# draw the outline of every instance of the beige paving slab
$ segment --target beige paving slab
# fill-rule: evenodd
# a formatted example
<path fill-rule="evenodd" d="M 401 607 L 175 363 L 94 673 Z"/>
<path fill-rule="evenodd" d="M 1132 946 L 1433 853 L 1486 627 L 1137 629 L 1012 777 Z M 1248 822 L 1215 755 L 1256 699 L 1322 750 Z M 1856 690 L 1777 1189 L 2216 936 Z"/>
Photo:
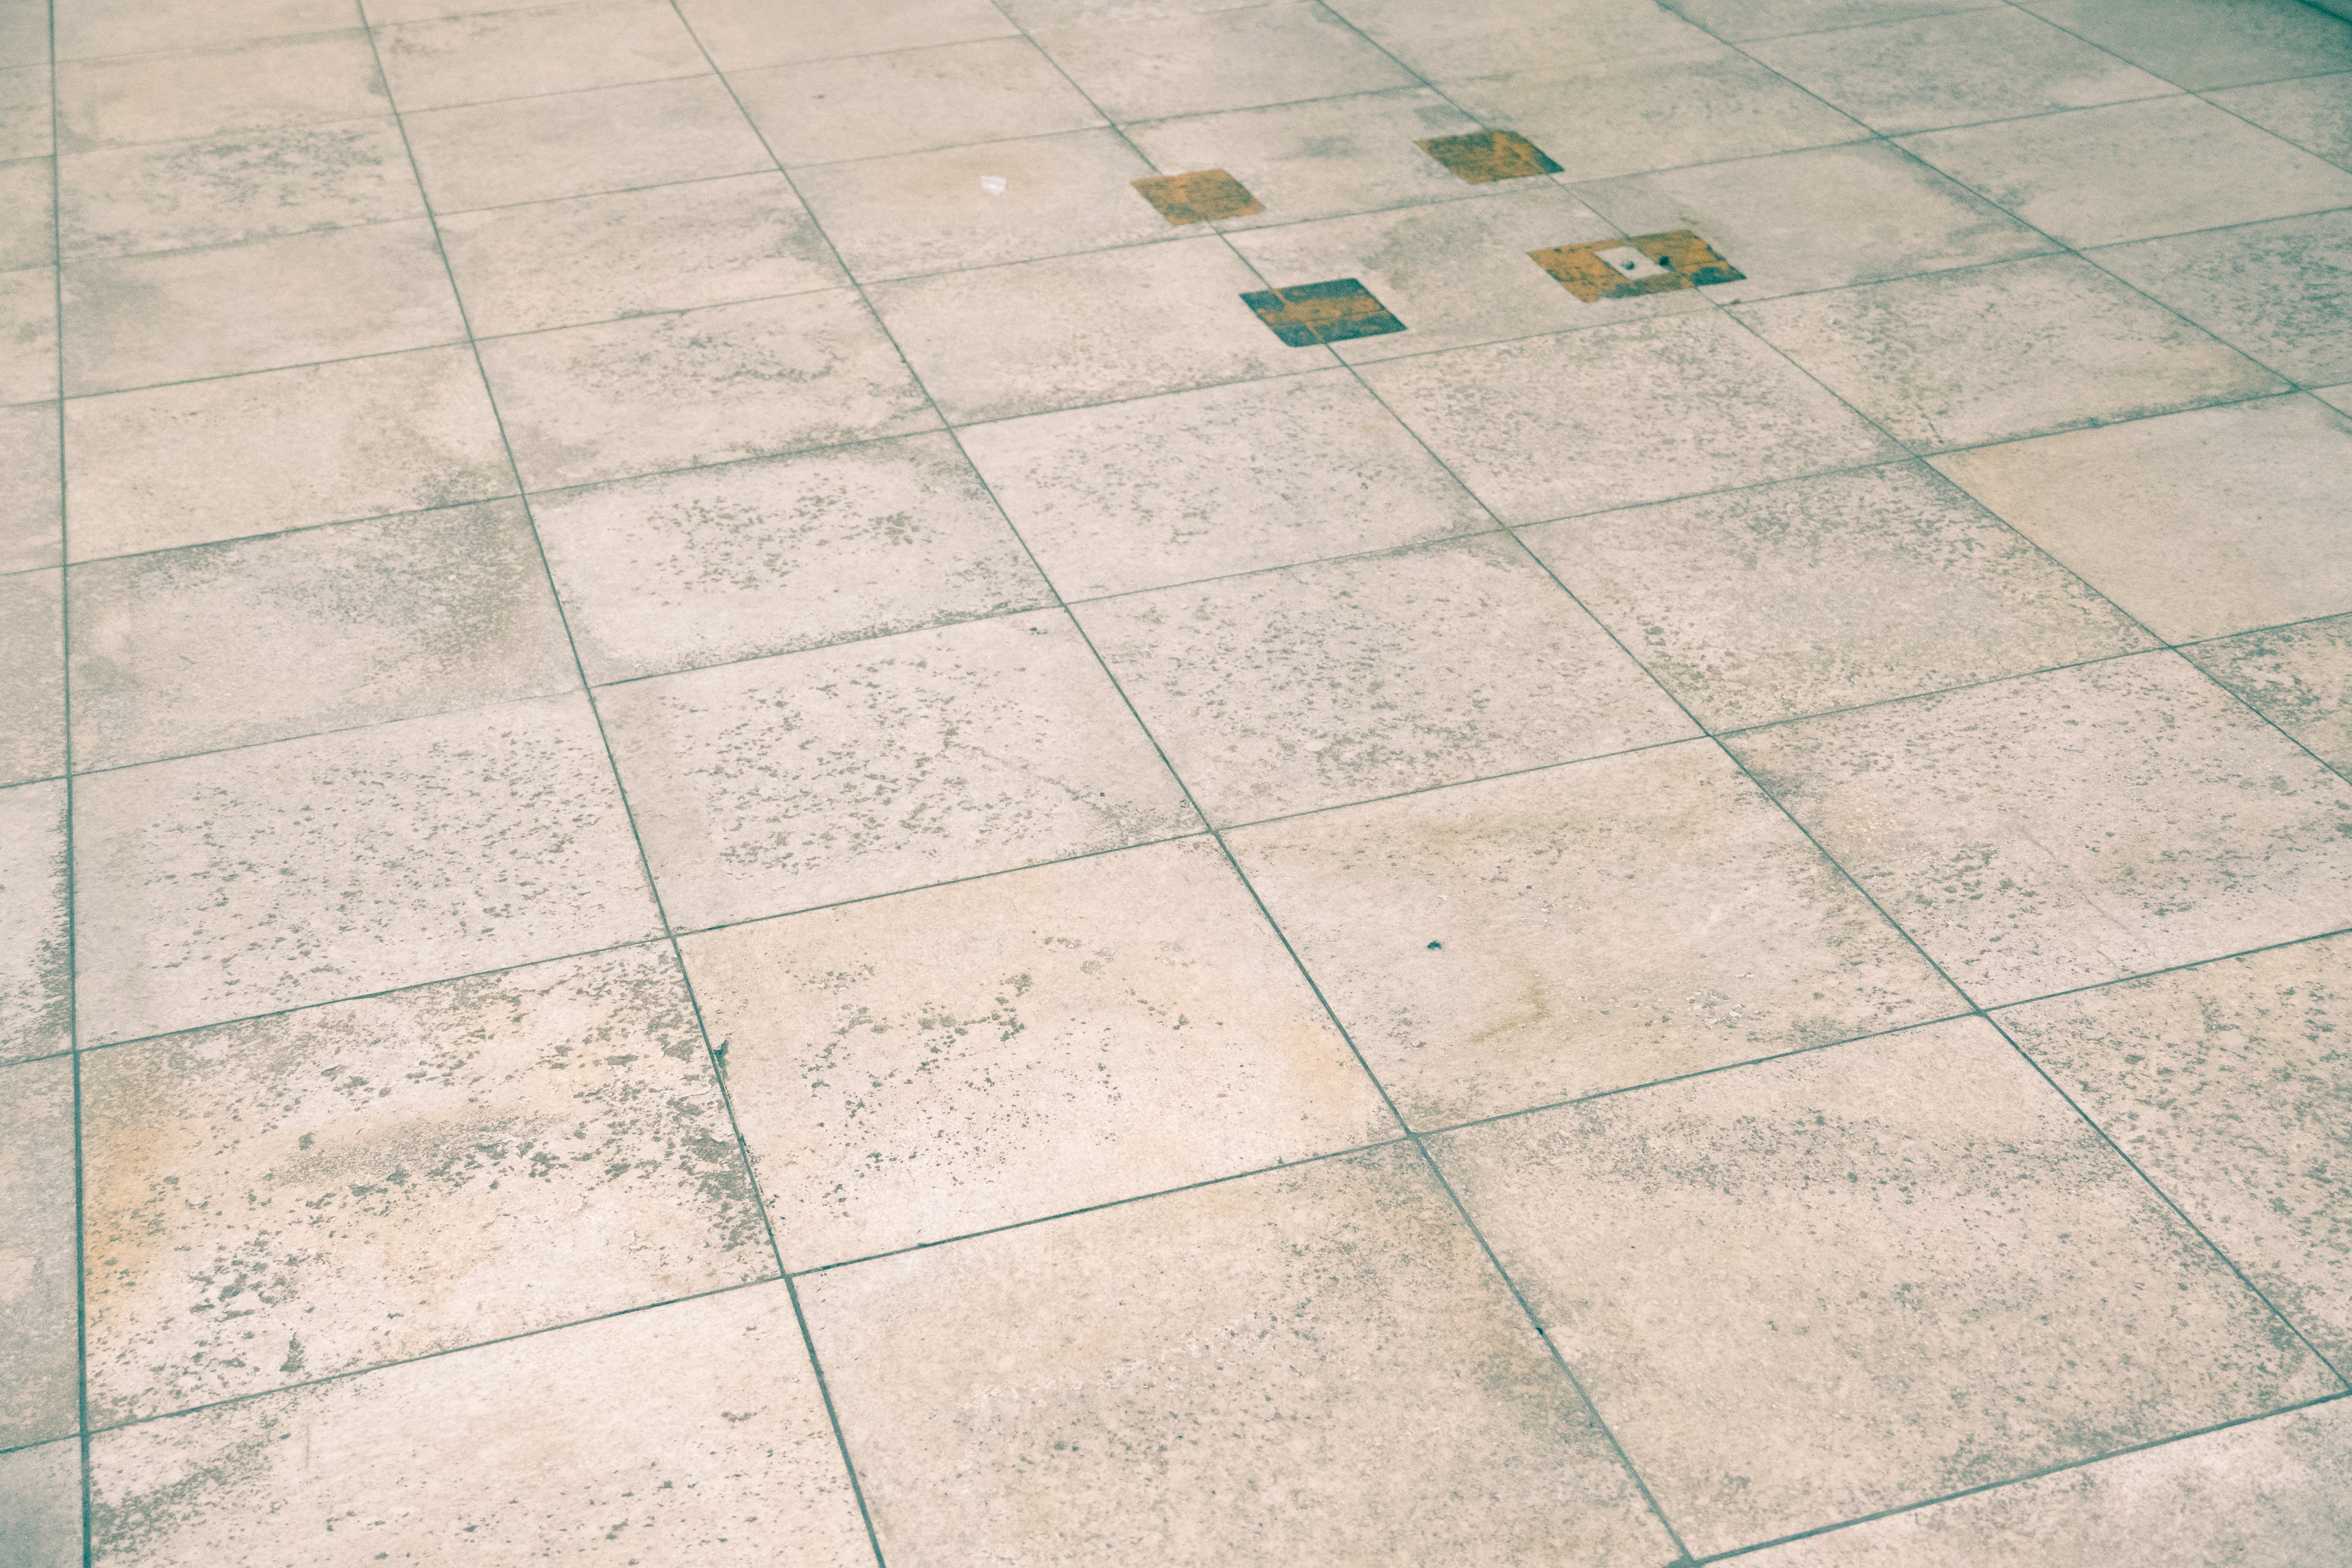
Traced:
<path fill-rule="evenodd" d="M 85 1044 L 130 1038 L 643 940 L 659 930 L 611 771 L 583 696 L 529 701 L 89 775 L 77 784 L 75 833 L 79 1016 Z"/>
<path fill-rule="evenodd" d="M 1001 9 L 987 0 L 877 0 L 853 7 L 803 2 L 780 6 L 772 0 L 682 0 L 679 8 L 720 69 L 731 72 L 771 65 L 879 53 L 905 48 L 1014 36 L 1018 29 Z"/>
<path fill-rule="evenodd" d="M 1381 363 L 1365 368 L 1366 381 L 1503 521 L 1517 524 L 1897 458 L 1903 451 L 1785 359 L 1728 319 L 1710 311 Z"/>
<path fill-rule="evenodd" d="M 138 53 L 183 50 L 239 40 L 350 28 L 355 21 L 352 8 L 332 0 L 259 0 L 226 8 L 200 0 L 61 0 L 56 7 L 57 48 L 60 59 Z"/>
<path fill-rule="evenodd" d="M 60 62 L 57 68 L 58 151 L 71 153 L 142 142 L 156 142 L 381 115 L 390 107 L 367 36 L 346 12 L 341 30 Z"/>
<path fill-rule="evenodd" d="M 71 1060 L 54 1058 L 0 1067 L 0 1208 L 9 1218 L 0 1236 L 0 1446 L 17 1447 L 75 1434 L 79 1428 L 79 1349 L 78 1332 L 76 1100 Z M 13 1527 L 0 1540 L 13 1540 Z"/>
<path fill-rule="evenodd" d="M 2192 90 L 2277 79 L 2352 66 L 2352 26 L 2316 8 L 2273 0 L 2035 0 L 2026 8 L 2151 71 Z"/>
<path fill-rule="evenodd" d="M 781 298 L 493 340 L 481 345 L 481 356 L 518 468 L 528 489 L 554 488 L 936 428 L 940 422 L 866 303 L 851 289 L 824 289 Z"/>
<path fill-rule="evenodd" d="M 66 1440 L 0 1454 L 0 1511 L 11 1520 L 16 1534 L 9 1543 L 26 1568 L 68 1568 L 84 1562 L 81 1460 L 79 1440 Z"/>
<path fill-rule="evenodd" d="M 793 165 L 877 156 L 1081 129 L 1104 124 L 1104 119 L 1026 37 L 989 38 L 730 72 L 730 81 L 778 160 Z"/>
<path fill-rule="evenodd" d="M 2330 406 L 2352 414 L 2352 384 L 2330 388 L 2314 389 L 2311 395 Z"/>
<path fill-rule="evenodd" d="M 996 619 L 633 683 L 604 690 L 599 701 L 640 833 L 673 923 L 686 930 L 799 910 L 1198 831 L 1200 820 L 1068 620 L 1050 613 Z"/>
<path fill-rule="evenodd" d="M 583 0 L 384 26 L 375 38 L 390 90 L 404 110 L 572 91 L 706 74 L 711 68 L 676 10 L 662 0 Z"/>
<path fill-rule="evenodd" d="M 47 1055 L 71 1047 L 69 911 L 66 864 L 66 789 L 61 778 L 0 789 L 0 1062 Z"/>
<path fill-rule="evenodd" d="M 772 170 L 773 163 L 721 81 L 704 76 L 404 114 L 404 123 L 425 194 L 437 212 L 447 213 Z"/>
<path fill-rule="evenodd" d="M 0 163 L 0 270 L 47 266 L 56 260 L 51 161 L 41 156 Z"/>
<path fill-rule="evenodd" d="M 1710 730 L 1731 730 L 2150 647 L 2155 641 L 2086 584 L 1922 464 L 1899 464 L 1571 519 L 1526 531 L 1525 542 Z"/>
<path fill-rule="evenodd" d="M 932 626 L 1050 604 L 1052 595 L 950 437 L 936 433 L 551 494 L 534 501 L 534 514 L 565 605 L 572 636 L 592 681 L 620 680 Z"/>
<path fill-rule="evenodd" d="M 8 672 L 0 690 L 0 784 L 61 774 L 65 770 L 62 574 L 55 568 L 0 575 L 0 667 Z"/>
<path fill-rule="evenodd" d="M 2276 372 L 2305 384 L 2326 384 L 2352 375 L 2352 212 L 2337 212 L 2145 241 L 2096 250 L 2093 260 Z"/>
<path fill-rule="evenodd" d="M 1033 33 L 1039 46 L 1104 112 L 1117 121 L 1231 110 L 1418 85 L 1411 73 L 1323 5 L 1283 1 L 1234 9 L 1192 9 L 1123 20 L 1116 26 L 1043 26 Z"/>
<path fill-rule="evenodd" d="M 1984 1005 L 1998 1005 L 2313 935 L 2342 926 L 2352 900 L 2352 788 L 2175 655 L 2155 653 L 1743 733 L 1729 739 L 1732 751 L 1961 987 Z"/>
<path fill-rule="evenodd" d="M 522 504 L 510 500 L 79 565 L 70 580 L 76 766 L 106 768 L 562 692 L 579 685 L 570 646 Z"/>
<path fill-rule="evenodd" d="M 515 480 L 475 356 L 467 345 L 455 345 L 76 399 L 66 405 L 67 459 L 73 496 L 72 547 L 78 560 L 189 545 L 332 521 L 467 502 L 513 492 Z"/>
<path fill-rule="evenodd" d="M 828 1272 L 802 1281 L 813 1332 L 887 1559 L 914 1565 L 992 1560 L 1046 1565 L 1132 1557 L 1165 1563 L 1427 1562 L 1663 1563 L 1675 1554 L 1589 1416 L 1415 1153 L 1398 1146 Z"/>
<path fill-rule="evenodd" d="M 1396 1135 L 1395 1119 L 1215 843 L 1199 837 L 691 937 L 685 952 L 707 1027 L 726 1045 L 728 1090 L 790 1268 L 803 1268 L 932 1242 L 1374 1142 Z"/>
<path fill-rule="evenodd" d="M 970 426 L 959 437 L 1026 542 L 1063 595 L 1076 600 L 1484 531 L 1493 521 L 1411 434 L 1344 370 L 1325 371 Z"/>
<path fill-rule="evenodd" d="M 1964 1004 L 1716 747 L 1695 742 L 1237 830 L 1228 839 L 1247 875 L 1410 1123 L 1435 1127 L 1695 1072 L 1951 1015 Z"/>
<path fill-rule="evenodd" d="M 2336 1393 L 2337 1379 L 1991 1027 L 1970 1018 L 1441 1136 L 1432 1152 L 1685 1541 L 1698 1553 L 1725 1551 Z"/>
<path fill-rule="evenodd" d="M 18 572 L 58 563 L 62 557 L 60 404 L 34 405 L 0 408 L 0 448 L 9 456 L 7 464 L 0 467 L 0 572 Z"/>
<path fill-rule="evenodd" d="M 163 1560 L 226 1562 L 343 1555 L 451 1561 L 560 1555 L 599 1565 L 769 1564 L 787 1542 L 796 1568 L 854 1568 L 873 1559 L 784 1287 L 755 1287 L 108 1433 L 92 1453 L 92 1520 L 97 1562 L 112 1565 Z"/>
<path fill-rule="evenodd" d="M 54 150 L 51 74 L 45 58 L 39 63 L 0 69 L 0 158 L 14 159 L 48 156 Z"/>
<path fill-rule="evenodd" d="M 1988 8 L 1983 0 L 1675 0 L 1674 11 L 1722 37 L 1740 41 L 1907 20 L 1927 16 Z"/>
<path fill-rule="evenodd" d="M 1241 300 L 1265 285 L 1216 236 L 1203 236 L 1167 243 L 880 284 L 869 292 L 875 307 L 950 422 L 959 424 L 1142 396 L 1326 366 L 1332 361 L 1323 347 L 1286 347 Z"/>
<path fill-rule="evenodd" d="M 2341 166 L 2352 163 L 2352 70 L 2333 74 L 2304 77 L 2206 94 L 2216 104 Z M 2352 55 L 2345 62 L 2352 67 Z"/>
<path fill-rule="evenodd" d="M 2163 637 L 2186 642 L 2352 609 L 2352 545 L 2339 525 L 2352 490 L 2352 418 L 2312 399 L 2278 398 L 1946 455 L 1936 466 Z"/>
<path fill-rule="evenodd" d="M 47 65 L 49 56 L 49 17 L 46 4 L 38 8 L 20 2 L 0 11 L 0 67 Z"/>
<path fill-rule="evenodd" d="M 2192 661 L 2338 772 L 2352 776 L 2352 616 L 2340 616 L 2239 636 L 2183 649 Z"/>
<path fill-rule="evenodd" d="M 57 275 L 52 268 L 41 267 L 0 273 L 0 402 L 12 405 L 53 400 L 59 395 L 57 323 Z"/>
<path fill-rule="evenodd" d="M 847 280 L 822 235 L 782 174 L 769 172 L 454 215 L 440 221 L 440 235 L 474 331 L 484 337 L 795 293 L 844 285 Z"/>
<path fill-rule="evenodd" d="M 1349 20 L 1412 70 L 1429 79 L 1521 71 L 1534 59 L 1575 65 L 1706 46 L 1711 40 L 1663 6 L 1628 6 L 1612 0 L 1565 0 L 1533 7 L 1517 0 L 1467 0 L 1438 10 L 1413 0 L 1346 0 L 1342 8 Z"/>
<path fill-rule="evenodd" d="M 1738 306 L 1735 313 L 1826 385 L 1916 450 L 1930 451 L 2126 420 L 2284 389 L 2284 382 L 2077 257 L 2046 257 Z"/>

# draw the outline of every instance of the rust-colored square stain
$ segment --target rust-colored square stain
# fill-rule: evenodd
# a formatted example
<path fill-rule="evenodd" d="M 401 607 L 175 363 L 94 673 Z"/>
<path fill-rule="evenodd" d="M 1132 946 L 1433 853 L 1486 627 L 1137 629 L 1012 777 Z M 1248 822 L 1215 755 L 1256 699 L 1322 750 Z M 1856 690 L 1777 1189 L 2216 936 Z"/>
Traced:
<path fill-rule="evenodd" d="M 1529 252 L 1531 258 L 1578 298 L 1588 303 L 1743 279 L 1743 275 L 1692 231 L 1671 231 L 1629 238 L 1612 238 Z"/>
<path fill-rule="evenodd" d="M 1134 180 L 1133 186 L 1173 225 L 1181 226 L 1257 214 L 1264 209 L 1248 190 L 1224 169 L 1212 169 Z"/>
<path fill-rule="evenodd" d="M 1296 286 L 1269 291 L 1245 293 L 1240 298 L 1288 346 L 1306 346 L 1403 331 L 1405 327 L 1358 280 L 1347 279 Z"/>
<path fill-rule="evenodd" d="M 1561 172 L 1559 166 L 1528 139 L 1508 131 L 1484 131 L 1420 142 L 1417 145 L 1466 183 L 1483 183 Z"/>

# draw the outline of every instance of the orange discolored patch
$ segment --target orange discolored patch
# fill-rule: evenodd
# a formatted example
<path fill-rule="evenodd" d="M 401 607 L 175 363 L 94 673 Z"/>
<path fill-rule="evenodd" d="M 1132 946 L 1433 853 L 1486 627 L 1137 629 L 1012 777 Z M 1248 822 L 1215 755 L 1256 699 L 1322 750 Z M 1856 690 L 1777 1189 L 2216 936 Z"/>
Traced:
<path fill-rule="evenodd" d="M 1179 226 L 1254 215 L 1264 209 L 1248 190 L 1224 169 L 1212 169 L 1135 180 L 1132 185 L 1172 224 Z"/>
<path fill-rule="evenodd" d="M 1561 172 L 1559 166 L 1527 138 L 1508 131 L 1484 131 L 1420 142 L 1417 145 L 1466 183 L 1483 183 Z"/>
<path fill-rule="evenodd" d="M 1404 331 L 1405 327 L 1360 282 L 1349 278 L 1242 295 L 1243 301 L 1288 346 L 1305 346 Z"/>
<path fill-rule="evenodd" d="M 1745 277 L 1696 235 L 1685 229 L 1626 238 L 1610 238 L 1529 252 L 1533 260 L 1582 301 L 1591 302 L 1739 280 Z"/>

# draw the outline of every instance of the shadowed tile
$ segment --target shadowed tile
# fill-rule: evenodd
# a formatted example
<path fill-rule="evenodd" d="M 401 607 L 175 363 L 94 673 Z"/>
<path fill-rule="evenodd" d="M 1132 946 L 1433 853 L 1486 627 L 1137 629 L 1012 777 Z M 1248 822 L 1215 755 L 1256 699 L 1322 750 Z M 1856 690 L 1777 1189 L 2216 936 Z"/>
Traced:
<path fill-rule="evenodd" d="M 59 395 L 57 321 L 57 274 L 51 267 L 37 267 L 0 274 L 0 404 L 21 404 L 54 399 Z"/>
<path fill-rule="evenodd" d="M 2204 670 L 2343 774 L 2352 777 L 2352 616 L 2256 632 L 2183 649 Z"/>
<path fill-rule="evenodd" d="M 2213 102 L 2341 166 L 2352 164 L 2352 70 L 2342 73 L 2280 81 L 2208 94 Z M 2352 51 L 2347 51 L 2346 64 L 2352 67 Z"/>
<path fill-rule="evenodd" d="M 0 1447 L 21 1447 L 74 1434 L 79 1427 L 79 1357 L 78 1319 L 76 1095 L 70 1061 L 56 1058 L 0 1068 L 0 1212 L 8 1217 L 0 1230 Z M 14 1524 L 0 1530 L 0 1545 L 14 1542 Z"/>
<path fill-rule="evenodd" d="M 1115 26 L 1038 26 L 1037 44 L 1107 115 L 1118 121 L 1231 110 L 1417 85 L 1409 72 L 1320 4 L 1283 2 L 1233 9 L 1192 10 L 1127 17 Z"/>
<path fill-rule="evenodd" d="M 0 408 L 0 450 L 8 454 L 9 461 L 0 467 L 0 574 L 58 564 L 62 557 L 59 405 L 54 403 Z"/>
<path fill-rule="evenodd" d="M 1713 41 L 1660 5 L 1622 4 L 1621 0 L 1550 0 L 1531 6 L 1523 0 L 1466 0 L 1435 8 L 1419 0 L 1344 0 L 1348 18 L 1412 69 L 1429 79 L 1475 76 L 1519 70 L 1532 58 L 1572 66 L 1673 50 L 1707 47 Z"/>
<path fill-rule="evenodd" d="M 404 110 L 551 94 L 708 73 L 710 67 L 674 8 L 664 0 L 587 0 L 577 4 L 546 5 L 383 27 L 375 37 L 391 91 Z"/>
<path fill-rule="evenodd" d="M 62 574 L 55 568 L 0 576 L 0 785 L 56 775 L 65 772 Z"/>
<path fill-rule="evenodd" d="M 28 157 L 0 163 L 0 271 L 49 266 L 56 258 L 51 163 L 47 157 Z"/>
<path fill-rule="evenodd" d="M 2306 384 L 2327 384 L 2352 375 L 2352 212 L 2338 212 L 2103 248 L 2092 259 L 2217 336 L 2284 374 Z"/>
<path fill-rule="evenodd" d="M 50 71 L 45 58 L 41 64 L 0 69 L 0 159 L 12 160 L 49 156 L 54 148 Z"/>
<path fill-rule="evenodd" d="M 772 161 L 721 81 L 706 76 L 413 113 L 403 118 L 425 194 L 440 213 L 608 192 L 732 174 L 771 172 Z"/>
<path fill-rule="evenodd" d="M 366 33 L 348 26 L 357 16 L 344 12 L 345 29 L 200 48 L 61 62 L 57 68 L 59 151 L 68 153 L 131 143 L 164 142 L 380 115 L 389 107 Z"/>
<path fill-rule="evenodd" d="M 1099 126 L 1104 120 L 1026 38 L 1003 37 L 738 72 L 729 79 L 779 161 L 793 165 L 886 155 Z"/>
<path fill-rule="evenodd" d="M 62 0 L 57 6 L 57 47 L 60 59 L 195 48 L 244 39 L 347 28 L 355 22 L 352 7 L 337 0 L 248 0 L 228 8 L 208 0 Z"/>
<path fill-rule="evenodd" d="M 853 56 L 1012 36 L 1017 26 L 989 0 L 869 0 L 856 6 L 797 5 L 785 10 L 770 0 L 681 0 L 680 9 L 721 69 L 731 72 L 769 65 Z"/>
<path fill-rule="evenodd" d="M 0 789 L 0 1062 L 62 1051 L 71 1047 L 69 910 L 66 869 L 66 790 L 61 779 Z"/>
<path fill-rule="evenodd" d="M 2352 26 L 2314 7 L 2281 0 L 2032 0 L 2028 9 L 2191 91 L 2352 67 Z"/>
<path fill-rule="evenodd" d="M 11 1521 L 10 1549 L 23 1568 L 76 1568 L 84 1563 L 81 1460 L 79 1442 L 68 1440 L 0 1454 L 0 1516 Z"/>

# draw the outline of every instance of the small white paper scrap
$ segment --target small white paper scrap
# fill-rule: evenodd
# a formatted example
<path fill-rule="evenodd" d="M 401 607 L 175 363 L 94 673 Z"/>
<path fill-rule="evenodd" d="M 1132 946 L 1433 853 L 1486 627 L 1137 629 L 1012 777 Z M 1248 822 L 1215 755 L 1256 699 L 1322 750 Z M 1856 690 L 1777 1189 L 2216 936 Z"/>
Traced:
<path fill-rule="evenodd" d="M 1003 194 L 1006 188 L 1006 178 L 996 175 L 982 175 L 979 181 L 984 192 L 992 195 Z"/>

